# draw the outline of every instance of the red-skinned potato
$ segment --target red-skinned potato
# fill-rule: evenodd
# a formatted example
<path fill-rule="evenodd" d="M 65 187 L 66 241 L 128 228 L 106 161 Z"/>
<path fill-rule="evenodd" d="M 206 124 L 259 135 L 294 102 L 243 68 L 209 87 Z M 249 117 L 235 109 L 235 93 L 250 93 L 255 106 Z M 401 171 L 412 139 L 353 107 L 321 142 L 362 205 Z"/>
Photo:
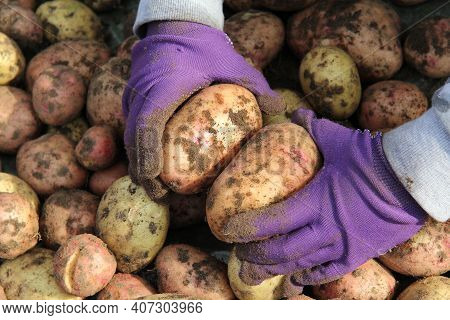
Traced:
<path fill-rule="evenodd" d="M 435 276 L 419 280 L 415 282 L 408 287 L 398 296 L 397 300 L 450 300 L 450 279 L 446 277 L 440 276 Z"/>
<path fill-rule="evenodd" d="M 99 300 L 135 300 L 147 296 L 157 294 L 156 290 L 147 283 L 143 279 L 138 276 L 129 274 L 117 273 L 113 277 L 106 287 L 98 293 L 97 298 Z"/>
<path fill-rule="evenodd" d="M 119 162 L 108 168 L 94 172 L 90 177 L 89 182 L 89 187 L 90 191 L 99 196 L 103 195 L 110 186 L 117 180 L 127 175 L 128 173 L 128 167 L 126 163 L 120 160 Z"/>

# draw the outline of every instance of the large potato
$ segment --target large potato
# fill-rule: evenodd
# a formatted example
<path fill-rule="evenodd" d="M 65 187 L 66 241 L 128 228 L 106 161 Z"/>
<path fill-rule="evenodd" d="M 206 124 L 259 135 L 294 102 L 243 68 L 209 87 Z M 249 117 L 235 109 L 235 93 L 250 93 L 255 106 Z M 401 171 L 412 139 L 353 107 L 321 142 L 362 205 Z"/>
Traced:
<path fill-rule="evenodd" d="M 183 194 L 193 194 L 201 191 L 211 183 L 220 172 L 229 162 L 239 149 L 244 141 L 250 137 L 262 127 L 262 117 L 255 97 L 251 92 L 240 86 L 228 84 L 220 84 L 204 89 L 187 101 L 184 105 L 167 123 L 163 138 L 163 151 L 164 156 L 163 169 L 160 176 L 163 182 L 169 186 L 175 192 Z"/>
<path fill-rule="evenodd" d="M 118 264 L 118 270 L 125 273 L 130 273 L 140 269 L 152 261 L 162 247 L 166 237 L 169 225 L 169 216 L 168 207 L 154 202 L 149 198 L 143 188 L 134 184 L 128 175 L 114 182 L 101 199 L 96 218 L 96 225 L 99 237 L 106 243 L 111 251 L 115 254 Z"/>
<path fill-rule="evenodd" d="M 21 89 L 7 86 L 0 86 L 0 152 L 11 154 L 16 152 L 22 144 L 36 137 L 41 128 L 41 123 L 33 109 L 32 100 L 30 95 Z"/>
<path fill-rule="evenodd" d="M 121 1 L 122 0 L 83 0 L 86 4 L 96 11 L 105 11 L 110 10 L 116 8 L 120 5 Z"/>
<path fill-rule="evenodd" d="M 103 290 L 98 293 L 97 298 L 99 300 L 135 300 L 147 296 L 157 294 L 156 290 L 152 287 L 143 279 L 136 275 L 117 273 Z"/>
<path fill-rule="evenodd" d="M 17 171 L 19 176 L 29 184 L 40 195 L 49 195 L 61 188 L 79 188 L 83 186 L 87 180 L 87 171 L 77 163 L 73 144 L 69 139 L 62 135 L 58 134 L 46 134 L 35 140 L 30 141 L 21 146 L 17 155 Z"/>
<path fill-rule="evenodd" d="M 344 51 L 335 47 L 316 47 L 309 52 L 304 58 L 301 63 L 300 70 L 300 82 L 307 99 L 317 113 L 335 120 L 343 120 L 349 118 L 358 108 L 361 97 L 361 84 L 357 68 L 351 57 Z"/>
<path fill-rule="evenodd" d="M 102 28 L 100 20 L 91 9 L 79 1 L 71 0 L 55 0 L 45 2 L 37 8 L 36 13 L 42 23 L 45 33 L 46 38 L 52 43 L 60 41 L 71 40 L 97 40 L 102 38 Z"/>
<path fill-rule="evenodd" d="M 17 193 L 29 202 L 34 210 L 38 212 L 40 204 L 38 196 L 35 192 L 27 183 L 16 176 L 9 174 L 0 172 L 0 193 Z"/>
<path fill-rule="evenodd" d="M 370 260 L 352 272 L 335 281 L 317 286 L 313 286 L 313 293 L 315 298 L 329 300 L 333 299 L 346 300 L 387 300 L 391 299 L 394 293 L 396 285 L 396 281 L 390 272 L 374 260 Z"/>
<path fill-rule="evenodd" d="M 416 281 L 408 287 L 398 296 L 397 300 L 450 300 L 450 279 L 446 277 L 440 276 L 435 276 Z"/>
<path fill-rule="evenodd" d="M 87 83 L 91 78 L 98 66 L 100 66 L 107 62 L 109 58 L 109 50 L 105 44 L 95 41 L 80 40 L 76 41 L 63 41 L 50 46 L 33 57 L 29 63 L 26 72 L 26 80 L 28 89 L 31 90 L 35 81 L 42 71 L 53 65 L 61 64 L 70 67 L 79 73 Z"/>
<path fill-rule="evenodd" d="M 299 93 L 293 90 L 285 88 L 281 88 L 273 90 L 281 96 L 286 106 L 286 110 L 280 114 L 272 115 L 263 114 L 263 125 L 265 126 L 273 124 L 282 123 L 287 123 L 291 122 L 291 117 L 294 112 L 299 109 L 311 109 L 311 107 L 307 101 L 301 97 Z"/>
<path fill-rule="evenodd" d="M 450 271 L 450 222 L 441 223 L 436 221 L 429 217 L 424 227 L 415 235 L 409 240 L 393 249 L 384 255 L 380 257 L 381 262 L 390 269 L 405 275 L 419 277 L 439 275 Z"/>
<path fill-rule="evenodd" d="M 383 2 L 375 0 L 358 0 L 354 1 L 340 0 L 320 0 L 319 2 L 293 16 L 289 22 L 288 33 L 288 43 L 299 58 L 303 58 L 312 48 L 319 46 L 337 46 L 343 49 L 351 56 L 358 66 L 360 76 L 364 80 L 373 81 L 391 78 L 402 66 L 402 52 L 398 35 L 400 31 L 400 19 L 394 10 Z"/>
<path fill-rule="evenodd" d="M 21 50 L 15 41 L 10 38 L 5 34 L 0 32 L 0 85 L 7 85 L 11 83 L 18 82 L 22 77 L 23 73 L 25 69 L 25 59 Z"/>
<path fill-rule="evenodd" d="M 103 195 L 112 184 L 117 180 L 127 175 L 128 173 L 128 167 L 126 163 L 120 160 L 119 162 L 108 168 L 94 172 L 90 177 L 89 182 L 89 187 L 90 191 L 99 196 Z"/>
<path fill-rule="evenodd" d="M 208 194 L 206 207 L 207 221 L 214 235 L 219 239 L 226 242 L 231 242 L 235 240 L 224 233 L 224 227 L 229 217 L 238 213 L 244 214 L 246 211 L 259 209 L 282 200 L 303 187 L 312 179 L 321 166 L 321 157 L 318 149 L 306 130 L 299 126 L 291 123 L 285 123 L 265 127 L 261 130 L 251 139 L 247 143 L 229 165 L 215 181 Z M 248 230 L 242 225 L 237 233 L 245 234 Z"/>
<path fill-rule="evenodd" d="M 155 264 L 157 270 L 158 280 L 158 290 L 162 293 L 174 293 L 197 297 L 201 299 L 210 300 L 226 300 L 233 299 L 234 295 L 228 282 L 226 269 L 226 265 L 204 252 L 191 246 L 182 244 L 165 246 L 157 256 Z"/>
<path fill-rule="evenodd" d="M 48 133 L 58 133 L 63 135 L 76 144 L 80 141 L 85 132 L 90 128 L 86 120 L 82 117 L 79 117 L 62 126 L 54 127 L 56 126 L 49 126 L 47 132 Z"/>
<path fill-rule="evenodd" d="M 4 288 L 6 295 L 9 300 L 80 300 L 81 298 L 67 293 L 56 283 L 53 271 L 53 262 L 54 252 L 50 250 L 41 248 L 36 248 L 12 260 L 7 261 L 0 265 L 0 285 Z"/>
<path fill-rule="evenodd" d="M 256 68 L 261 70 L 268 65 L 279 52 L 283 46 L 285 35 L 284 25 L 281 19 L 274 15 L 268 12 L 249 10 L 251 11 L 241 12 L 231 17 L 225 21 L 224 30 L 228 35 L 232 41 L 236 50 L 252 65 Z"/>
<path fill-rule="evenodd" d="M 199 223 L 204 222 L 206 214 L 205 212 L 206 200 L 206 192 L 196 194 L 192 195 L 183 195 L 172 192 L 167 195 L 167 201 L 169 206 L 170 216 L 170 228 L 175 229 L 185 228 Z"/>

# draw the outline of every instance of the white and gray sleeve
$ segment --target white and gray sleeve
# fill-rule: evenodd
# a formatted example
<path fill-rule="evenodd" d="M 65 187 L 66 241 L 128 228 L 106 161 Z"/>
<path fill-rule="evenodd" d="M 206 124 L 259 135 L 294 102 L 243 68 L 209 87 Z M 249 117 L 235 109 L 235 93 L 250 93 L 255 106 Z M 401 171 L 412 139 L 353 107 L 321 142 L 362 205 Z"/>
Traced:
<path fill-rule="evenodd" d="M 133 30 L 137 36 L 141 37 L 145 36 L 145 31 L 141 27 L 149 22 L 156 21 L 173 20 L 194 22 L 203 24 L 222 30 L 224 25 L 223 0 L 141 0 L 139 6 L 136 19 Z"/>
<path fill-rule="evenodd" d="M 432 100 L 432 108 L 419 118 L 403 125 L 385 134 L 383 138 L 383 148 L 389 162 L 397 176 L 409 192 L 424 210 L 436 220 L 444 222 L 450 218 L 450 77 L 445 86 L 435 93 Z"/>

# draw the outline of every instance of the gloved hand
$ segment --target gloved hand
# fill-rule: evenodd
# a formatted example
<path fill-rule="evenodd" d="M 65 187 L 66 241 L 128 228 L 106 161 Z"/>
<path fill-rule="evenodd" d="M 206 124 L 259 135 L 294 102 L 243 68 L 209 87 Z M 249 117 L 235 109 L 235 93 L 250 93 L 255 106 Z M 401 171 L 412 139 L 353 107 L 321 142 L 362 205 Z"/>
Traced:
<path fill-rule="evenodd" d="M 220 30 L 197 23 L 173 21 L 171 22 L 154 22 L 149 24 L 146 37 L 135 46 L 132 53 L 132 67 L 130 80 L 123 96 L 123 111 L 126 118 L 125 143 L 130 162 L 129 170 L 133 181 L 143 186 L 151 198 L 155 199 L 164 196 L 166 191 L 165 186 L 157 179 L 162 169 L 162 138 L 166 123 L 180 105 L 195 92 L 214 83 L 228 83 L 241 85 L 251 91 L 256 97 L 262 111 L 269 114 L 279 113 L 285 109 L 280 97 L 272 91 L 262 74 L 251 66 L 235 51 L 229 38 Z"/>
<path fill-rule="evenodd" d="M 257 284 L 263 280 L 277 274 L 293 274 L 290 279 L 299 285 L 314 285 L 332 281 L 352 271 L 369 259 L 379 256 L 408 239 L 418 231 L 424 223 L 426 214 L 415 201 L 396 177 L 383 152 L 381 134 L 374 137 L 367 131 L 351 130 L 325 119 L 317 119 L 313 112 L 308 110 L 299 110 L 293 115 L 293 120 L 307 129 L 317 144 L 324 158 L 324 166 L 309 184 L 286 200 L 261 210 L 242 214 L 231 218 L 226 226 L 225 232 L 234 237 L 235 242 L 246 243 L 237 246 L 237 257 L 243 261 L 240 274 L 243 281 L 249 284 Z M 236 234 L 237 226 L 247 224 L 253 232 L 243 235 Z M 263 241 L 247 243 L 256 240 Z"/>

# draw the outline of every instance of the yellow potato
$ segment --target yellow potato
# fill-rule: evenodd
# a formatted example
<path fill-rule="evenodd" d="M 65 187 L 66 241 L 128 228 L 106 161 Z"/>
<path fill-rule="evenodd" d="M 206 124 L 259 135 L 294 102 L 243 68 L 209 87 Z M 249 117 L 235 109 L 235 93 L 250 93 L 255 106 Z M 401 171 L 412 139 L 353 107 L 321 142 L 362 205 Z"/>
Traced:
<path fill-rule="evenodd" d="M 89 125 L 85 119 L 81 117 L 79 117 L 62 126 L 49 126 L 47 132 L 48 133 L 58 133 L 63 135 L 76 144 L 80 141 L 85 132 L 89 129 Z"/>
<path fill-rule="evenodd" d="M 7 85 L 11 83 L 16 82 L 21 78 L 25 69 L 25 59 L 21 50 L 16 42 L 3 33 L 0 32 L 0 85 Z"/>
<path fill-rule="evenodd" d="M 398 296 L 397 300 L 450 300 L 450 279 L 446 277 L 442 276 L 434 276 L 430 277 L 416 281 L 408 287 Z"/>
<path fill-rule="evenodd" d="M 263 125 L 265 126 L 273 124 L 282 123 L 287 123 L 291 122 L 291 117 L 294 112 L 299 109 L 311 109 L 311 107 L 307 101 L 301 97 L 299 93 L 293 90 L 284 88 L 283 88 L 273 90 L 279 94 L 280 94 L 286 106 L 285 112 L 275 115 L 271 115 L 263 114 Z"/>
<path fill-rule="evenodd" d="M 39 200 L 37 195 L 33 189 L 24 181 L 16 176 L 5 173 L 0 173 L 0 193 L 16 193 L 20 195 L 28 201 L 32 206 L 34 211 L 38 212 L 39 208 Z"/>

